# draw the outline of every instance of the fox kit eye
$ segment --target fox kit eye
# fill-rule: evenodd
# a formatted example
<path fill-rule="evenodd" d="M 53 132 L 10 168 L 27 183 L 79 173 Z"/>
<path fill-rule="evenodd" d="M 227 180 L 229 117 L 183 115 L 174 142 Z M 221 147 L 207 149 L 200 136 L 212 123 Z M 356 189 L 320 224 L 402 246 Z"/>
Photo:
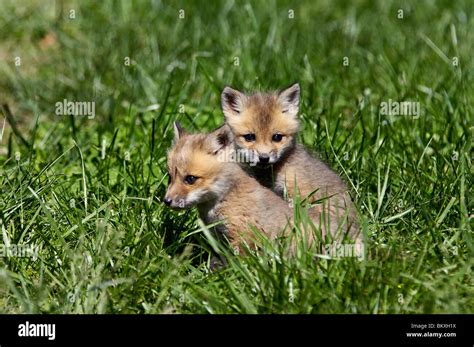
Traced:
<path fill-rule="evenodd" d="M 197 177 L 191 175 L 187 175 L 184 179 L 184 182 L 189 185 L 191 185 L 195 183 L 197 179 Z"/>
<path fill-rule="evenodd" d="M 250 142 L 255 141 L 256 137 L 255 134 L 246 134 L 242 136 L 245 138 L 244 139 L 248 142 Z"/>
<path fill-rule="evenodd" d="M 277 133 L 272 136 L 272 141 L 275 142 L 280 142 L 282 140 L 283 136 L 284 135 L 280 134 Z"/>

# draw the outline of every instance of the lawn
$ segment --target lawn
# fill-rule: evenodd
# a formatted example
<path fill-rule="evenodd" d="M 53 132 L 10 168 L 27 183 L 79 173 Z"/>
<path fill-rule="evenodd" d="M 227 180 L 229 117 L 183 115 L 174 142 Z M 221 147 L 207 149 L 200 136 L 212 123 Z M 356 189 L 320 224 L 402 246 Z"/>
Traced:
<path fill-rule="evenodd" d="M 474 2 L 466 1 L 121 1 L 1 0 L 0 5 L 0 220 L 2 238 L 0 260 L 0 313 L 474 313 L 472 157 L 474 86 Z M 210 272 L 208 255 L 213 243 L 195 211 L 173 212 L 162 203 L 167 186 L 166 155 L 173 137 L 172 121 L 179 120 L 186 129 L 209 132 L 223 122 L 219 96 L 226 84 L 245 91 L 282 89 L 298 80 L 302 89 L 300 142 L 333 167 L 348 183 L 361 216 L 361 226 L 366 242 L 366 258 L 316 259 L 304 252 L 293 258 L 283 257 L 279 249 L 230 259 L 227 268 Z M 90 113 L 58 111 L 64 101 L 87 103 Z M 408 101 L 420 109 L 406 114 L 387 112 L 387 106 Z"/>

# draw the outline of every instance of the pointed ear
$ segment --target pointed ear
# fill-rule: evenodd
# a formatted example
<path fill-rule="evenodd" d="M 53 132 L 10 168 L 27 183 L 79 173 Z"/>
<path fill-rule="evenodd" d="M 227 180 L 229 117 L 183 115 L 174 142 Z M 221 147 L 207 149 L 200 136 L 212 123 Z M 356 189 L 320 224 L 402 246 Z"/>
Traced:
<path fill-rule="evenodd" d="M 181 126 L 179 122 L 175 121 L 173 124 L 174 134 L 174 143 L 176 143 L 182 136 L 185 132 L 183 128 Z"/>
<path fill-rule="evenodd" d="M 230 146 L 233 142 L 233 134 L 230 128 L 226 123 L 208 135 L 210 149 L 212 154 L 216 154 Z"/>
<path fill-rule="evenodd" d="M 221 103 L 222 109 L 226 118 L 231 117 L 237 115 L 242 112 L 246 95 L 234 89 L 229 87 L 225 87 L 221 95 Z"/>
<path fill-rule="evenodd" d="M 296 83 L 278 93 L 278 99 L 282 105 L 283 113 L 287 114 L 290 116 L 295 117 L 297 114 L 299 109 L 300 91 L 300 87 L 298 83 Z"/>

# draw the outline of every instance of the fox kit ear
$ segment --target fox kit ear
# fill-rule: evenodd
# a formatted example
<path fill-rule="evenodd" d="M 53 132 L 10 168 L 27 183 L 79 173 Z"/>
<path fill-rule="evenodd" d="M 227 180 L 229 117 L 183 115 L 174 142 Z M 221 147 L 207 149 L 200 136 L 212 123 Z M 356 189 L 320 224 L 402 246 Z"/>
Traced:
<path fill-rule="evenodd" d="M 232 132 L 228 125 L 225 124 L 220 127 L 209 134 L 210 147 L 212 154 L 216 154 L 222 150 L 230 146 L 233 141 L 233 137 Z"/>
<path fill-rule="evenodd" d="M 300 91 L 300 87 L 298 83 L 296 83 L 278 93 L 278 100 L 282 103 L 283 113 L 287 114 L 290 116 L 294 117 L 297 115 L 299 107 Z"/>
<path fill-rule="evenodd" d="M 175 121 L 173 124 L 174 134 L 174 140 L 172 140 L 176 143 L 182 136 L 185 132 L 184 130 L 181 126 L 179 122 Z"/>
<path fill-rule="evenodd" d="M 226 118 L 237 115 L 242 112 L 244 104 L 245 96 L 246 95 L 230 87 L 225 87 L 221 95 L 221 103 L 222 109 Z"/>

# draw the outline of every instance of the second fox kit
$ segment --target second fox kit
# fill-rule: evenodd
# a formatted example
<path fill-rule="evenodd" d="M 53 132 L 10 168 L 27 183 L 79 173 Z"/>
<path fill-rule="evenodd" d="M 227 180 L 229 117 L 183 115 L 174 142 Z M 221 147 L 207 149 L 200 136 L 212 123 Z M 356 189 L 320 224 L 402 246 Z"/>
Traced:
<path fill-rule="evenodd" d="M 254 177 L 263 185 L 274 189 L 279 195 L 283 195 L 285 185 L 290 198 L 297 192 L 304 198 L 311 195 L 310 201 L 315 202 L 321 199 L 325 199 L 324 204 L 315 204 L 310 211 L 315 220 L 321 222 L 321 229 L 326 233 L 328 229 L 334 237 L 336 232 L 348 235 L 354 239 L 360 240 L 357 222 L 357 215 L 346 186 L 339 176 L 321 161 L 313 157 L 301 146 L 296 144 L 296 137 L 299 130 L 299 123 L 297 116 L 299 106 L 300 90 L 299 84 L 295 84 L 283 91 L 272 93 L 257 93 L 249 95 L 228 87 L 223 90 L 221 97 L 222 107 L 226 122 L 233 132 L 235 145 L 238 150 L 244 153 L 247 158 L 253 165 L 246 167 L 250 173 Z"/>
<path fill-rule="evenodd" d="M 175 133 L 173 146 L 168 156 L 168 167 L 170 180 L 167 192 L 164 200 L 165 204 L 175 209 L 197 207 L 200 216 L 206 224 L 223 221 L 220 232 L 225 233 L 234 248 L 242 250 L 241 245 L 243 241 L 252 246 L 251 225 L 271 239 L 276 238 L 288 225 L 292 212 L 287 203 L 273 192 L 261 185 L 244 171 L 238 163 L 221 160 L 226 151 L 233 151 L 231 138 L 232 134 L 227 124 L 209 134 L 190 134 L 183 131 L 179 124 L 175 123 L 174 128 Z"/>

